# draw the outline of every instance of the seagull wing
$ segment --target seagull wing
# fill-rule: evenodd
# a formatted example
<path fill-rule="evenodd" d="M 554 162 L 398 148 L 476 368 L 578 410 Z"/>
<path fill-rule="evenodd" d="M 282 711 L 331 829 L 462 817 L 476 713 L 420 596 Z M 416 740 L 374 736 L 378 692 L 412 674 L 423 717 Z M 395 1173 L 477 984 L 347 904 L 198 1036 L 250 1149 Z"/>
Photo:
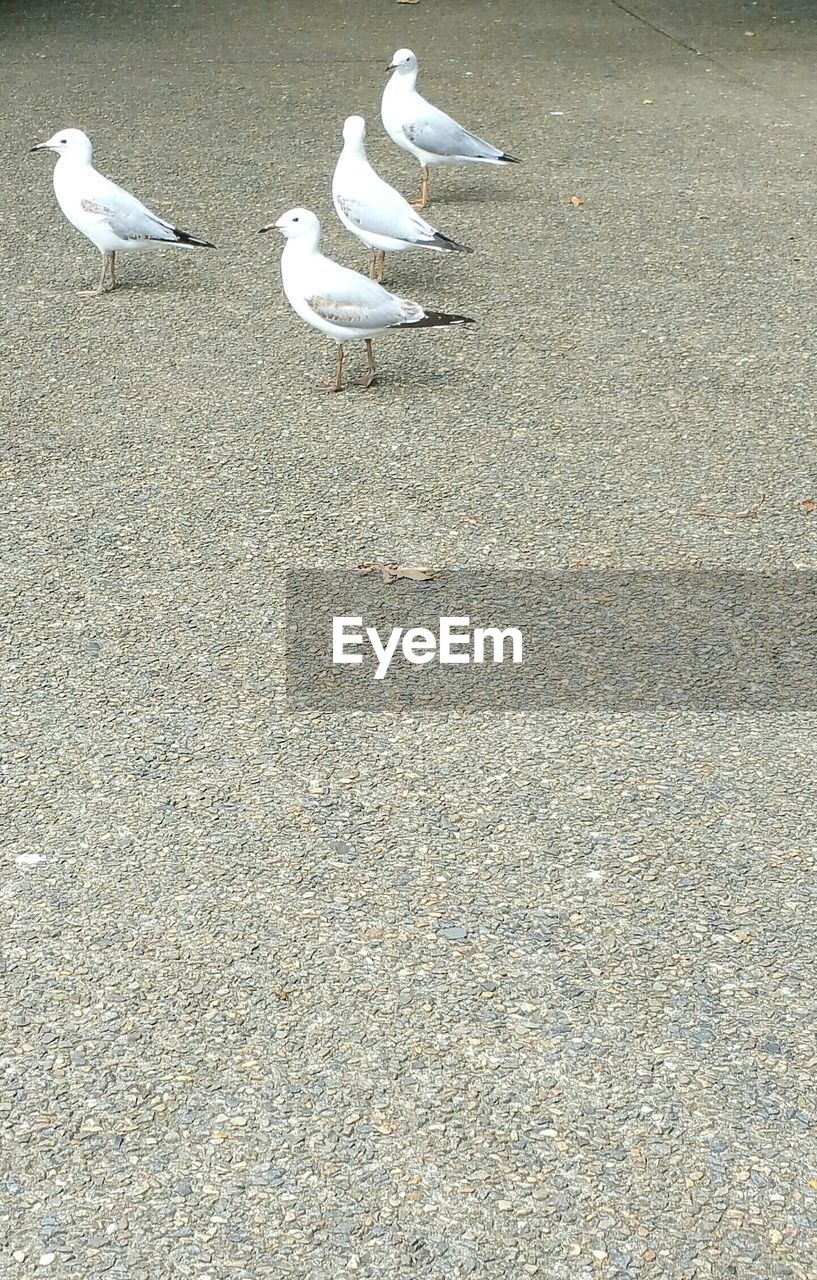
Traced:
<path fill-rule="evenodd" d="M 381 330 L 422 319 L 424 312 L 418 304 L 400 298 L 358 273 L 322 258 L 320 278 L 306 296 L 306 302 L 316 315 L 327 322 L 348 330 L 352 334 L 356 331 Z"/>
<path fill-rule="evenodd" d="M 416 109 L 412 119 L 403 124 L 403 131 L 408 141 L 430 154 L 445 157 L 458 157 L 474 159 L 498 159 L 504 154 L 486 141 L 467 131 L 451 117 L 417 95 Z"/>
<path fill-rule="evenodd" d="M 153 213 L 137 199 L 121 187 L 95 172 L 94 180 L 81 200 L 81 206 L 88 215 L 99 219 L 120 239 L 134 243 L 152 241 L 175 241 L 179 238 L 173 226 Z"/>
<path fill-rule="evenodd" d="M 376 177 L 376 183 L 368 184 L 355 194 L 348 192 L 336 194 L 337 203 L 350 222 L 362 230 L 412 243 L 418 243 L 432 239 L 437 231 L 415 212 L 405 199 L 391 186 Z"/>

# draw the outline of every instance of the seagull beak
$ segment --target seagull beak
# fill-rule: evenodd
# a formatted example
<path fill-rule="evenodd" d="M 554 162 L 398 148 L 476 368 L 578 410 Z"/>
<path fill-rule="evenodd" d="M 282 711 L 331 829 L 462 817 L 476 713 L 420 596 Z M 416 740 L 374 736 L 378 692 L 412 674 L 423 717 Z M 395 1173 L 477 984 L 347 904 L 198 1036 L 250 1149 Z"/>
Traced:
<path fill-rule="evenodd" d="M 44 149 L 48 149 L 46 144 L 37 144 L 29 149 L 29 154 Z"/>
<path fill-rule="evenodd" d="M 394 63 L 390 63 L 386 69 L 390 72 L 396 69 L 396 67 Z"/>
<path fill-rule="evenodd" d="M 276 224 L 268 224 L 258 229 L 258 234 L 266 233 L 279 230 Z"/>

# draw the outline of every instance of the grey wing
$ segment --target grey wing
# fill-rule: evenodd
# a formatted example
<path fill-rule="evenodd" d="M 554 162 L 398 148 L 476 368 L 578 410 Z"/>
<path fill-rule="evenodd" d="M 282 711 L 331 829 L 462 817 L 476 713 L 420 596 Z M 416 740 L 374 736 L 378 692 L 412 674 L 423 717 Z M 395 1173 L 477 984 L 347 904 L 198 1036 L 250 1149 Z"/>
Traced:
<path fill-rule="evenodd" d="M 384 329 L 422 318 L 424 313 L 419 305 L 400 298 L 354 271 L 332 264 L 336 268 L 322 283 L 320 290 L 316 290 L 307 300 L 311 309 L 324 320 L 351 332 Z"/>
<path fill-rule="evenodd" d="M 436 230 L 423 220 L 399 194 L 384 183 L 385 190 L 378 188 L 371 199 L 346 195 L 336 197 L 338 204 L 349 221 L 362 230 L 411 242 L 432 239 Z"/>
<path fill-rule="evenodd" d="M 402 126 L 407 139 L 418 147 L 434 155 L 478 159 L 497 159 L 503 154 L 500 150 L 466 130 L 451 117 L 425 101 L 414 120 Z"/>
<path fill-rule="evenodd" d="M 85 212 L 97 216 L 122 240 L 135 242 L 153 240 L 175 241 L 177 237 L 173 227 L 154 214 L 135 198 L 115 184 L 106 182 L 104 191 L 95 191 L 94 196 L 83 199 L 81 203 Z"/>

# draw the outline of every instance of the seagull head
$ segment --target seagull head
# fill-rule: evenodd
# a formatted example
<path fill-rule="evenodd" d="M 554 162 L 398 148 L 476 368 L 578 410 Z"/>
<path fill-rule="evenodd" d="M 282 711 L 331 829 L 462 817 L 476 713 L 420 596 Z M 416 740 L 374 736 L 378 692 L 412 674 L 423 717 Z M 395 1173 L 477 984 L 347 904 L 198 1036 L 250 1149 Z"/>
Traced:
<path fill-rule="evenodd" d="M 358 115 L 352 115 L 345 120 L 343 128 L 343 137 L 344 143 L 353 146 L 362 146 L 366 135 L 366 127 L 364 118 Z"/>
<path fill-rule="evenodd" d="M 292 240 L 310 237 L 316 244 L 320 231 L 320 225 L 317 216 L 310 210 L 298 207 L 289 210 L 280 216 L 276 222 L 260 228 L 258 232 L 263 233 L 276 230 L 288 240 Z"/>
<path fill-rule="evenodd" d="M 91 142 L 87 135 L 81 130 L 74 128 L 67 128 L 58 131 L 46 141 L 31 148 L 30 151 L 50 150 L 61 156 L 68 156 L 90 162 L 92 154 Z"/>
<path fill-rule="evenodd" d="M 416 73 L 418 65 L 416 55 L 409 49 L 403 48 L 396 51 L 387 70 L 391 71 L 395 71 L 403 75 L 409 75 Z"/>

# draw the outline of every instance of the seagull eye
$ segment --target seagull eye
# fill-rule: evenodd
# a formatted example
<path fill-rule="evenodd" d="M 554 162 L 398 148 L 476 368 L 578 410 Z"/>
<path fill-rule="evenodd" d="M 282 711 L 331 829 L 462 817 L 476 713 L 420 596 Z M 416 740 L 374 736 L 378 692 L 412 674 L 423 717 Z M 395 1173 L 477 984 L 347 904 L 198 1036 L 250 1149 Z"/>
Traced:
<path fill-rule="evenodd" d="M 67 139 L 65 138 L 59 140 L 60 142 L 60 144 L 67 144 Z"/>
<path fill-rule="evenodd" d="M 299 219 L 298 217 L 294 217 L 293 220 L 294 223 L 296 223 L 300 220 Z"/>

